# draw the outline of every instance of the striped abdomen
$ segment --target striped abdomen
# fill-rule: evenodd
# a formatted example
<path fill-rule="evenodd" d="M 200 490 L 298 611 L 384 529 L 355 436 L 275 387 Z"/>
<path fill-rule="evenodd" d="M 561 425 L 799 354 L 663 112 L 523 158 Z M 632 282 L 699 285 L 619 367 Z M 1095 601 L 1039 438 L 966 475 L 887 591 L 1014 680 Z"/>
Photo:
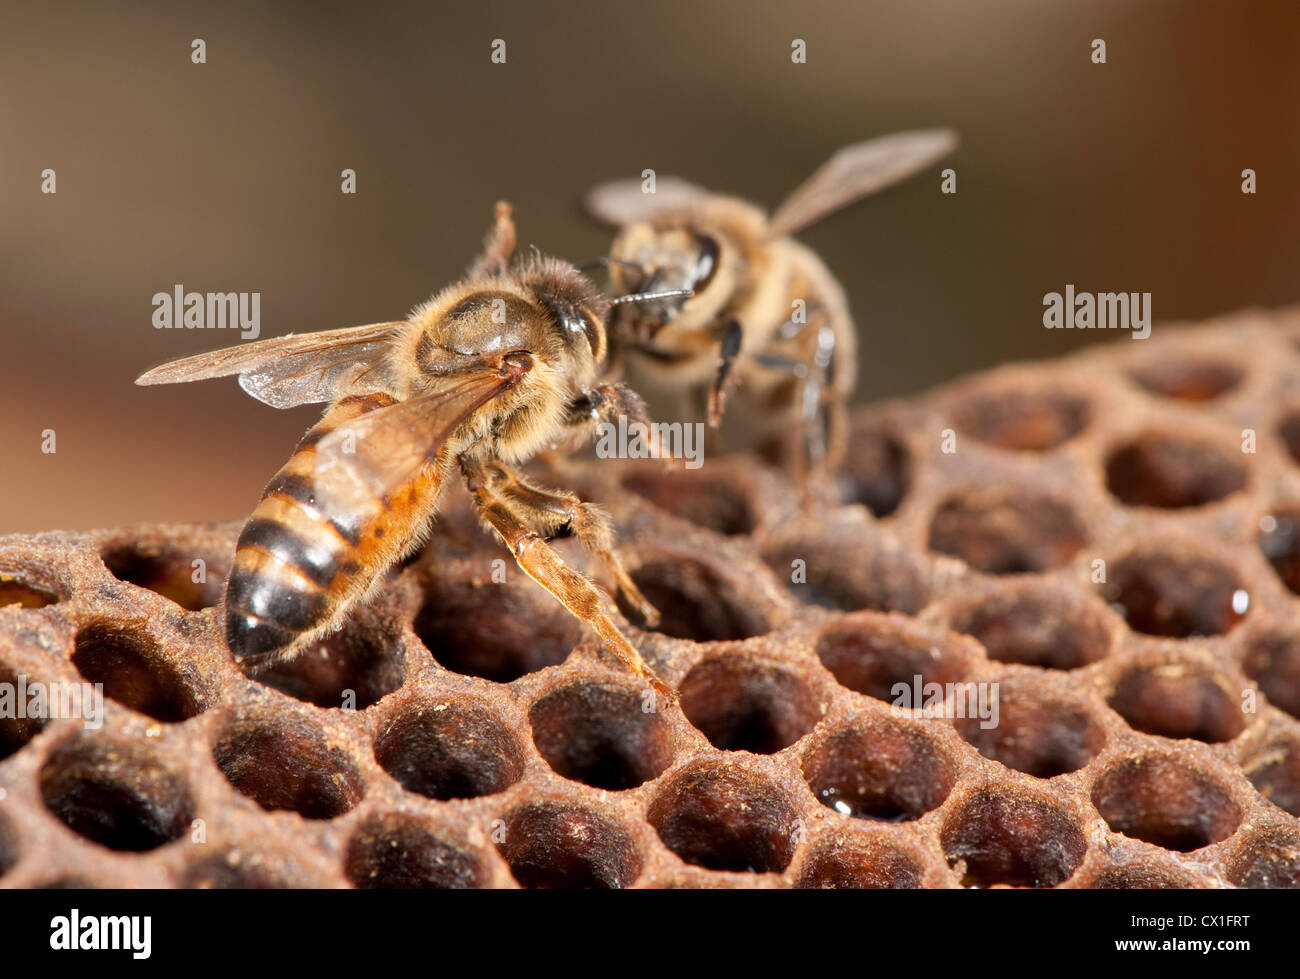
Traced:
<path fill-rule="evenodd" d="M 376 499 L 350 513 L 328 513 L 315 481 L 316 444 L 338 426 L 362 413 L 394 403 L 387 395 L 374 394 L 344 399 L 304 436 L 290 460 L 270 482 L 241 533 L 227 587 L 225 607 L 227 644 L 237 659 L 256 666 L 277 658 L 288 658 L 340 620 L 413 538 L 436 501 L 438 482 L 436 474 L 425 475 L 385 500 Z"/>

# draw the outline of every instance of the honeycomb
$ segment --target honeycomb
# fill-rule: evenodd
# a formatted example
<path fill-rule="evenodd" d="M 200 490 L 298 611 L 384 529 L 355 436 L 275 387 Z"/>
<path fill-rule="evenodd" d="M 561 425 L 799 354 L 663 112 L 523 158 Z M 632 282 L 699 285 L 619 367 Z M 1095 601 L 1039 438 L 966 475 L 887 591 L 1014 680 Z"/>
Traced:
<path fill-rule="evenodd" d="M 0 682 L 103 683 L 106 713 L 98 729 L 73 718 L 0 720 L 0 884 L 12 887 L 937 887 L 1195 888 L 1300 886 L 1300 309 L 1246 313 L 1097 346 L 1053 362 L 1005 366 L 911 399 L 869 406 L 854 415 L 852 450 L 833 499 L 804 499 L 778 470 L 747 454 L 709 459 L 699 471 L 594 459 L 547 460 L 538 475 L 609 507 L 633 576 L 664 615 L 655 632 L 618 620 L 649 662 L 681 692 L 679 704 L 648 706 L 643 689 L 478 528 L 461 493 L 452 493 L 426 550 L 390 573 L 375 599 L 304 657 L 254 678 L 242 674 L 224 649 L 218 605 L 238 526 L 169 526 L 0 538 Z M 998 723 L 990 727 L 950 697 L 937 711 L 893 705 L 895 683 L 997 691 Z M 571 540 L 558 542 L 566 559 L 598 576 Z"/>

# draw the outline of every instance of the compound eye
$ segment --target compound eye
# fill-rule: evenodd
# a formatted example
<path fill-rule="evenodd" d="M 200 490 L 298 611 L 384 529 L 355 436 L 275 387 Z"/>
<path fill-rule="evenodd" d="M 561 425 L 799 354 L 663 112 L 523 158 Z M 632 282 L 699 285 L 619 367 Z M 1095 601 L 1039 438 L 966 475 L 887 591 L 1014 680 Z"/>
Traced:
<path fill-rule="evenodd" d="M 690 286 L 697 294 L 703 291 L 710 283 L 717 269 L 719 257 L 719 247 L 716 240 L 710 236 L 697 234 L 695 238 L 699 252 L 695 265 L 691 272 L 691 281 Z"/>
<path fill-rule="evenodd" d="M 583 332 L 588 342 L 593 358 L 597 358 L 600 345 L 600 333 L 594 318 L 584 310 L 580 309 L 578 315 Z"/>

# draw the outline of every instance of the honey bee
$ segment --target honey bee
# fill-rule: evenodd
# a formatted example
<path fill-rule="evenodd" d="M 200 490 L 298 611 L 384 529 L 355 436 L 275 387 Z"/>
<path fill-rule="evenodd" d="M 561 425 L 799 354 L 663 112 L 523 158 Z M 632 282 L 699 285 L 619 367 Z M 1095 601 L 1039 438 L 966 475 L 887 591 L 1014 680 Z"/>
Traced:
<path fill-rule="evenodd" d="M 614 294 L 667 287 L 678 294 L 616 311 L 609 325 L 618 350 L 645 377 L 660 385 L 690 389 L 711 426 L 719 426 L 729 391 L 736 388 L 755 404 L 770 427 L 797 425 L 798 441 L 792 462 L 802 478 L 834 469 L 842 459 L 846 443 L 846 404 L 855 379 L 855 331 L 844 293 L 823 262 L 811 250 L 789 237 L 843 207 L 917 173 L 955 148 L 956 135 L 947 129 L 898 133 L 841 148 L 768 217 L 760 206 L 713 193 L 677 178 L 658 178 L 652 194 L 638 180 L 620 180 L 598 185 L 587 194 L 586 207 L 596 217 L 619 228 L 608 257 L 596 261 L 607 266 Z"/>
<path fill-rule="evenodd" d="M 235 659 L 255 670 L 295 656 L 334 627 L 373 589 L 383 572 L 422 543 L 444 487 L 459 474 L 470 492 L 481 521 L 509 547 L 520 567 L 595 632 L 620 661 L 671 700 L 674 693 L 653 674 L 604 610 L 595 583 L 563 562 L 548 541 L 570 533 L 608 568 L 626 600 L 653 626 L 659 618 L 617 558 L 608 515 L 570 493 L 537 487 L 514 470 L 541 449 L 578 445 L 605 420 L 644 420 L 642 400 L 623 384 L 597 384 L 608 352 L 605 318 L 618 301 L 603 298 L 589 279 L 569 264 L 538 254 L 512 262 L 516 235 L 509 205 L 501 202 L 481 253 L 464 278 L 415 309 L 407 320 L 275 338 L 169 362 L 142 374 L 136 384 L 181 383 L 236 374 L 245 393 L 275 408 L 329 402 L 329 407 L 268 486 L 240 534 L 224 601 L 226 640 Z"/>

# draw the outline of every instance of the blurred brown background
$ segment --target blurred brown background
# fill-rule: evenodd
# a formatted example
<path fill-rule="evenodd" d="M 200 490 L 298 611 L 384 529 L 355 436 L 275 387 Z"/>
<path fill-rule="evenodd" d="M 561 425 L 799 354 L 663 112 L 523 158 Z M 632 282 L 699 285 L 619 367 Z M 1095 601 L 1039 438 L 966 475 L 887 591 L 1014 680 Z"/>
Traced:
<path fill-rule="evenodd" d="M 151 295 L 165 290 L 262 292 L 262 337 L 397 318 L 460 273 L 475 251 L 498 196 L 514 201 L 522 240 L 575 260 L 602 254 L 608 234 L 581 214 L 577 200 L 591 182 L 654 168 L 773 205 L 839 145 L 894 130 L 949 124 L 961 132 L 956 197 L 942 197 L 925 177 L 843 213 L 803 235 L 846 283 L 862 335 L 861 400 L 903 393 L 1012 358 L 1055 355 L 1102 336 L 1041 328 L 1042 294 L 1063 289 L 1151 291 L 1158 321 L 1300 300 L 1300 5 L 1290 2 L 1047 2 L 1043 0 L 860 2 L 511 3 L 390 5 L 299 3 L 264 9 L 46 3 L 6 11 L 0 39 L 0 316 L 4 340 L 0 368 L 0 532 L 242 517 L 317 411 L 277 412 L 242 395 L 233 379 L 177 388 L 134 388 L 132 378 L 157 361 L 239 341 L 235 331 L 153 330 Z M 339 170 L 358 171 L 358 195 L 339 194 Z M 1090 41 L 1107 40 L 1108 65 L 1090 64 Z M 1259 194 L 1240 194 L 1240 171 L 1259 173 Z M 58 195 L 40 194 L 40 172 L 57 170 Z M 793 37 L 807 40 L 808 64 L 790 64 Z M 490 42 L 507 40 L 508 64 L 489 63 Z M 190 41 L 205 38 L 209 63 L 191 64 Z M 57 454 L 41 454 L 41 430 L 57 430 Z"/>

